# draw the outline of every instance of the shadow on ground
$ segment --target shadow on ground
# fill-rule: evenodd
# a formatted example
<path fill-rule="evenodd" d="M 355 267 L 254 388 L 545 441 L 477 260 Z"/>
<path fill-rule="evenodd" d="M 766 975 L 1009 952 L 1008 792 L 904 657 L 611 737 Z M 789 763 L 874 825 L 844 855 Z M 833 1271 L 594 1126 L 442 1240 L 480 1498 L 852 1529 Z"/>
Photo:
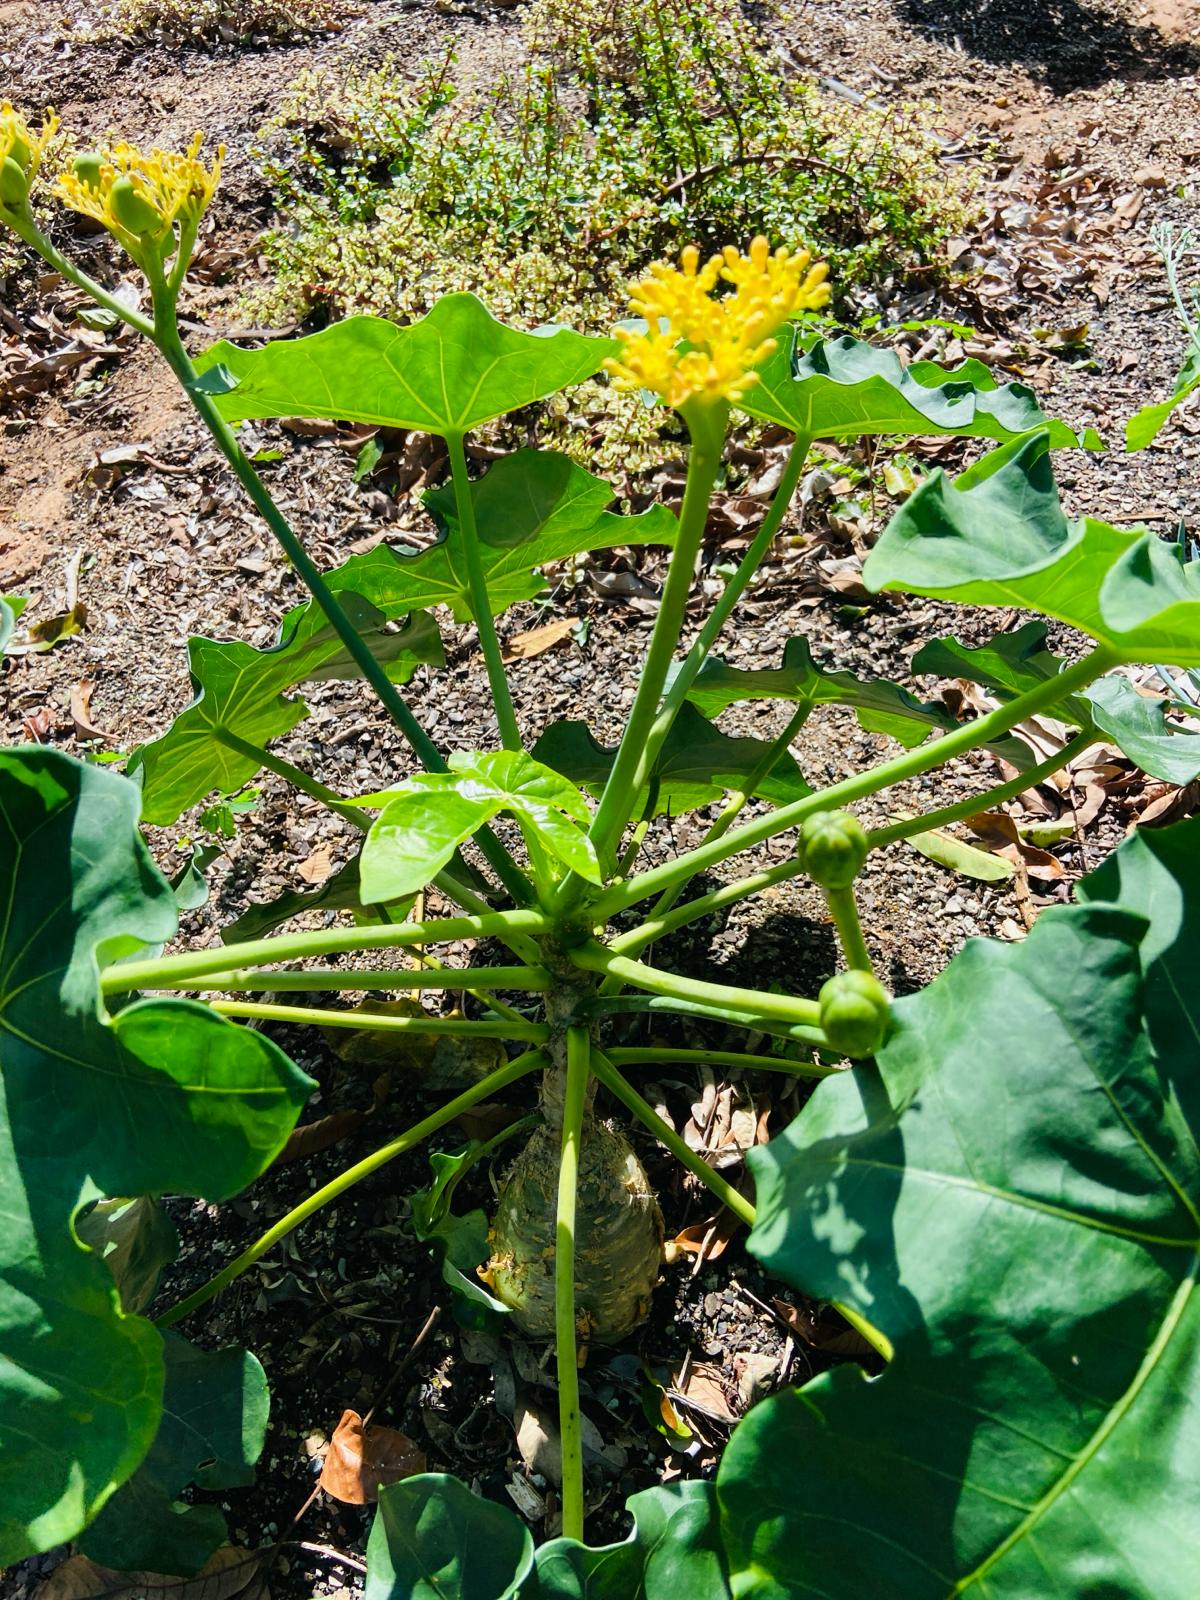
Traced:
<path fill-rule="evenodd" d="M 1087 4 L 1082 0 L 931 0 L 893 0 L 899 17 L 919 32 L 943 42 L 957 39 L 969 55 L 988 62 L 1021 66 L 1043 80 L 1055 92 L 1092 87 L 1114 80 L 1155 80 L 1184 76 L 1200 70 L 1200 37 L 1186 29 L 1190 8 L 1185 0 L 1161 0 L 1148 8 L 1151 20 L 1131 21 L 1116 2 Z"/>

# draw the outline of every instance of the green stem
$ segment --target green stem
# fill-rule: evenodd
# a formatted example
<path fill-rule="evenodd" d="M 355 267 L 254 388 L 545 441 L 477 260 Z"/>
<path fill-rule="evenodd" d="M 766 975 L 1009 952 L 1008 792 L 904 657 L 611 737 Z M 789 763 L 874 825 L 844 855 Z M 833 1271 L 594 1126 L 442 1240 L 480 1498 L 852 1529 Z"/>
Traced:
<path fill-rule="evenodd" d="M 692 445 L 677 535 L 651 639 L 623 736 L 589 832 L 602 862 L 613 862 L 616 846 L 644 780 L 638 781 L 638 772 L 650 770 L 643 759 L 684 621 L 697 558 L 706 525 L 710 500 L 720 463 L 728 407 L 706 408 L 721 414 L 692 429 Z M 573 883 L 577 892 L 580 882 L 569 879 L 562 889 Z"/>
<path fill-rule="evenodd" d="M 747 1070 L 766 1070 L 804 1078 L 821 1078 L 841 1073 L 842 1068 L 744 1052 L 646 1047 L 610 1047 L 605 1052 L 610 1061 L 617 1065 L 647 1065 L 664 1064 L 702 1066 L 706 1065 L 725 1066 Z"/>
<path fill-rule="evenodd" d="M 597 1018 L 617 1014 L 666 1014 L 700 1018 L 827 1050 L 831 1048 L 824 1034 L 819 1028 L 796 1024 L 788 1024 L 701 1002 L 648 994 L 599 996 L 588 1006 L 587 1015 Z"/>
<path fill-rule="evenodd" d="M 328 1028 L 344 1028 L 364 1032 L 390 1032 L 437 1036 L 472 1037 L 542 1043 L 550 1037 L 549 1025 L 530 1022 L 517 1023 L 502 1019 L 477 1021 L 454 1018 L 392 1016 L 355 1010 L 334 1010 L 311 1007 L 278 1005 L 266 1003 L 216 1000 L 209 1003 L 209 1009 L 225 1017 L 281 1021 Z"/>
<path fill-rule="evenodd" d="M 163 978 L 169 981 L 197 978 L 239 967 L 296 961 L 321 955 L 416 946 L 463 939 L 505 939 L 511 933 L 542 934 L 553 927 L 546 915 L 528 909 L 439 919 L 421 923 L 378 924 L 306 931 L 119 964 L 104 969 L 100 980 L 102 993 L 127 992 L 146 986 L 153 987 Z"/>
<path fill-rule="evenodd" d="M 868 833 L 868 842 L 872 849 L 911 837 L 915 834 L 943 827 L 989 809 L 1024 792 L 1054 774 L 1101 737 L 1096 729 L 1082 731 L 1054 754 L 1002 784 L 960 802 L 911 818 L 903 819 Z"/>
<path fill-rule="evenodd" d="M 689 978 L 649 966 L 641 962 L 615 955 L 598 944 L 587 944 L 567 950 L 570 960 L 582 969 L 603 973 L 652 994 L 719 1007 L 759 1019 L 773 1020 L 791 1025 L 818 1026 L 820 1009 L 815 1001 L 785 995 L 773 994 Z"/>
<path fill-rule="evenodd" d="M 467 577 L 471 609 L 474 614 L 497 719 L 502 744 L 505 749 L 519 751 L 523 746 L 502 656 L 480 553 L 474 508 L 462 434 L 449 434 L 445 436 L 448 449 L 459 524 L 459 547 Z"/>
<path fill-rule="evenodd" d="M 803 874 L 803 866 L 797 857 L 792 858 L 730 884 L 723 885 L 667 913 L 661 913 L 656 909 L 645 922 L 613 939 L 608 947 L 613 954 L 635 956 L 655 941 L 678 928 L 717 913 L 727 906 Z"/>
<path fill-rule="evenodd" d="M 562 1535 L 579 1540 L 583 1539 L 584 1489 L 578 1369 L 578 1336 L 575 1307 L 575 1260 L 578 1180 L 583 1123 L 589 1077 L 590 1043 L 587 1028 L 571 1027 L 566 1032 L 566 1081 L 564 1094 L 561 1151 L 557 1195 L 555 1259 L 555 1335 L 562 1473 Z"/>
<path fill-rule="evenodd" d="M 843 807 L 888 787 L 913 779 L 957 756 L 995 740 L 1032 715 L 1066 699 L 1122 660 L 1113 648 L 1099 644 L 1088 656 L 1066 668 L 1062 673 L 1000 707 L 932 741 L 752 821 L 710 845 L 698 847 L 607 891 L 589 906 L 589 917 L 599 924 L 642 899 L 676 885 L 781 832 L 789 830 L 817 811 Z"/>
<path fill-rule="evenodd" d="M 145 337 L 154 339 L 155 331 L 153 323 L 136 310 L 124 304 L 64 256 L 41 232 L 31 214 L 5 209 L 4 221 L 54 269 L 95 301 Z"/>
<path fill-rule="evenodd" d="M 324 805 L 363 831 L 368 831 L 373 819 L 354 804 L 286 760 L 242 738 L 228 729 L 218 728 L 215 734 L 218 742 L 285 780 L 301 792 Z"/>
<path fill-rule="evenodd" d="M 799 434 L 794 440 L 779 484 L 763 522 L 674 676 L 641 747 L 633 781 L 634 794 L 645 783 L 672 725 L 709 653 L 769 548 L 787 512 L 811 445 L 811 438 Z"/>
<path fill-rule="evenodd" d="M 592 1050 L 591 1069 L 598 1080 L 691 1172 L 732 1212 L 750 1227 L 755 1223 L 754 1206 L 685 1143 L 614 1067 L 610 1059 L 600 1051 Z"/>
<path fill-rule="evenodd" d="M 308 1218 L 375 1171 L 442 1128 L 467 1109 L 546 1064 L 541 1052 L 534 1050 L 518 1056 L 415 1125 L 327 1183 L 278 1220 L 264 1234 L 209 1281 L 155 1321 L 158 1327 L 172 1326 L 219 1293 Z"/>
<path fill-rule="evenodd" d="M 448 770 L 441 754 L 419 723 L 342 607 L 335 594 L 274 501 L 266 487 L 242 451 L 234 433 L 209 394 L 198 386 L 199 378 L 178 334 L 173 297 L 162 282 L 152 285 L 155 302 L 155 342 L 243 488 L 358 667 L 422 764 L 433 773 Z M 485 856 L 518 904 L 529 902 L 532 891 L 527 879 L 495 835 L 484 827 L 476 837 Z"/>
<path fill-rule="evenodd" d="M 499 989 L 541 992 L 548 990 L 554 979 L 547 969 L 528 967 L 491 967 L 466 970 L 435 967 L 396 969 L 318 968 L 299 971 L 287 970 L 233 969 L 211 974 L 199 980 L 141 984 L 142 990 L 283 992 L 288 991 L 383 991 L 403 989 L 459 990 L 483 994 L 479 987 L 480 979 Z M 490 994 L 484 1003 L 492 1003 Z"/>
<path fill-rule="evenodd" d="M 848 966 L 855 970 L 873 973 L 873 965 L 867 948 L 860 921 L 853 886 L 838 889 L 822 889 Z"/>

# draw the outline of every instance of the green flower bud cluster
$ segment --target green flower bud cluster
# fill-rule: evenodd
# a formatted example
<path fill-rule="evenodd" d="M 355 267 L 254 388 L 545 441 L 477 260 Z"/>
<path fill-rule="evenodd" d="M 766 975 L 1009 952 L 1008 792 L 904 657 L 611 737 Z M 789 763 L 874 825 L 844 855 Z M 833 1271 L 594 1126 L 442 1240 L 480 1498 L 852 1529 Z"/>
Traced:
<path fill-rule="evenodd" d="M 891 1019 L 891 1000 L 886 990 L 872 974 L 858 969 L 835 974 L 823 986 L 818 997 L 820 1026 L 833 1050 L 850 1058 L 863 1058 L 875 1054 L 885 1039 Z"/>
<path fill-rule="evenodd" d="M 848 889 L 861 870 L 869 850 L 868 837 L 855 817 L 844 811 L 818 812 L 805 820 L 801 828 L 799 847 L 803 865 L 810 878 L 824 890 Z"/>

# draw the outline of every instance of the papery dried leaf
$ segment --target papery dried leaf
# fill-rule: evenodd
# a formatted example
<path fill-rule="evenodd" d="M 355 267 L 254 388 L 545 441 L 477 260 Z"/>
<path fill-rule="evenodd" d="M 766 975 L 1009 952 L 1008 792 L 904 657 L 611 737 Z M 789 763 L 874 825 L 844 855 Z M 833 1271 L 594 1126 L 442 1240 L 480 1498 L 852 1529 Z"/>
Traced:
<path fill-rule="evenodd" d="M 578 625 L 578 619 L 574 617 L 564 617 L 514 636 L 505 643 L 502 654 L 506 663 L 517 660 L 534 658 L 546 652 L 571 634 Z"/>
<path fill-rule="evenodd" d="M 305 1157 L 330 1147 L 358 1130 L 381 1109 L 390 1091 L 391 1083 L 391 1072 L 384 1072 L 373 1083 L 373 1099 L 370 1107 L 343 1109 L 294 1129 L 273 1164 L 277 1166 Z"/>
<path fill-rule="evenodd" d="M 364 1427 L 363 1418 L 356 1412 L 347 1408 L 333 1434 L 320 1477 L 320 1488 L 344 1503 L 359 1505 L 374 1503 L 381 1487 L 424 1472 L 426 1468 L 426 1455 L 413 1441 L 400 1431 L 372 1424 Z"/>
<path fill-rule="evenodd" d="M 199 1573 L 187 1579 L 144 1572 L 122 1572 L 100 1566 L 81 1555 L 74 1555 L 56 1569 L 35 1592 L 35 1600 L 264 1600 L 269 1595 L 262 1569 L 262 1555 L 224 1545 L 215 1552 Z"/>

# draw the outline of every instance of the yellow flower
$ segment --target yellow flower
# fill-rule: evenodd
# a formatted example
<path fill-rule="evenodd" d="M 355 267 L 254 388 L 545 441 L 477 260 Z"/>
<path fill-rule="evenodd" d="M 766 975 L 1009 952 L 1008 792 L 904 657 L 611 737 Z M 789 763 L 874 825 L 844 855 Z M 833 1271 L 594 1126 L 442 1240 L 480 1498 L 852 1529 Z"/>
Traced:
<path fill-rule="evenodd" d="M 103 224 L 135 257 L 145 241 L 165 244 L 178 225 L 180 235 L 193 234 L 213 195 L 220 176 L 224 147 L 220 146 L 210 168 L 198 159 L 203 136 L 196 133 L 185 155 L 153 148 L 148 155 L 129 143 L 119 142 L 97 154 L 78 157 L 73 166 L 59 175 L 52 192 L 70 208 Z"/>
<path fill-rule="evenodd" d="M 822 307 L 830 300 L 826 263 L 812 264 L 808 251 L 771 250 L 765 238 L 758 237 L 744 255 L 731 245 L 701 266 L 698 249 L 691 245 L 682 252 L 678 269 L 660 262 L 631 290 L 630 307 L 648 324 L 644 330 L 616 329 L 622 353 L 604 363 L 617 388 L 648 389 L 660 394 L 675 410 L 696 399 L 702 402 L 737 402 L 757 380 L 756 368 L 775 351 L 774 332 L 799 311 Z M 713 292 L 723 280 L 733 291 L 716 298 Z"/>
<path fill-rule="evenodd" d="M 0 207 L 18 208 L 24 204 L 30 184 L 37 173 L 46 148 L 58 127 L 58 119 L 53 110 L 46 110 L 40 131 L 35 133 L 23 115 L 6 100 L 0 106 Z"/>

